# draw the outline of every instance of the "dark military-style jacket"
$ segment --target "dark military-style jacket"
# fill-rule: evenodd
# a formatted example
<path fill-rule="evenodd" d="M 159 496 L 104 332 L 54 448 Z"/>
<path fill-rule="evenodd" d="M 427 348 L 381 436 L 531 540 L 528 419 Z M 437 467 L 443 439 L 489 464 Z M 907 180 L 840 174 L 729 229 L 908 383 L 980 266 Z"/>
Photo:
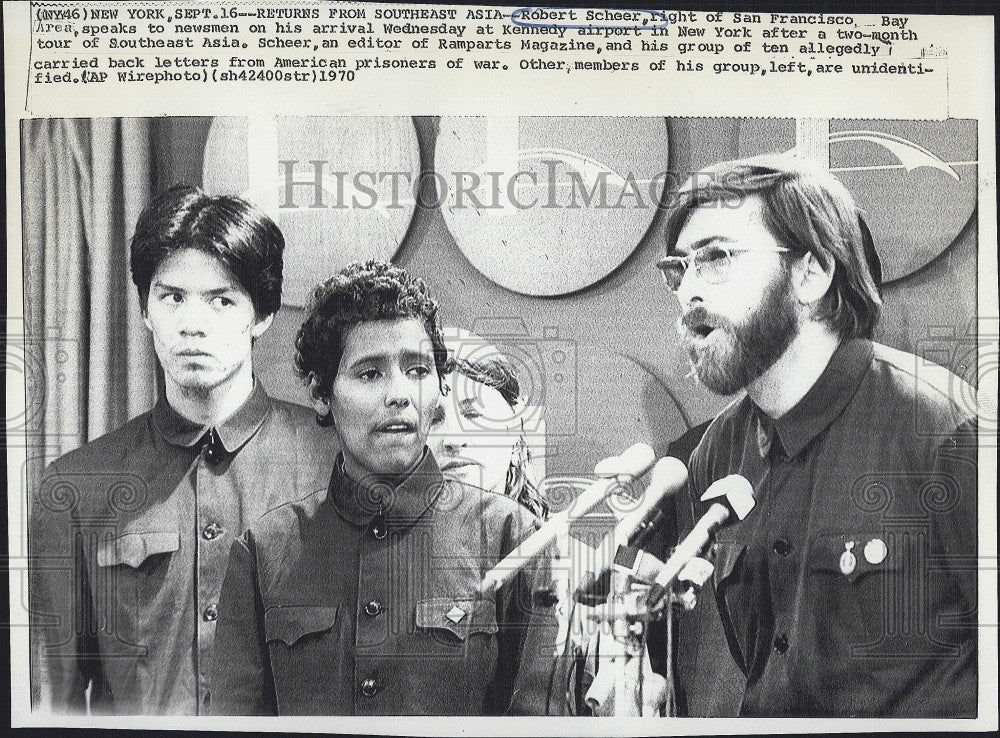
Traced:
<path fill-rule="evenodd" d="M 744 678 L 739 713 L 754 716 L 970 717 L 977 711 L 977 458 L 974 395 L 960 380 L 919 357 L 856 338 L 843 342 L 816 383 L 788 413 L 773 421 L 746 397 L 728 408 L 710 426 L 691 460 L 691 489 L 695 521 L 709 505 L 697 500 L 711 483 L 731 473 L 743 474 L 756 489 L 757 505 L 747 518 L 719 533 L 713 586 L 716 608 L 729 649 Z M 682 674 L 687 692 L 718 689 L 722 659 L 693 658 L 694 673 Z"/>
<path fill-rule="evenodd" d="M 533 592 L 550 584 L 546 558 L 531 562 L 511 582 L 492 594 L 476 595 L 484 574 L 536 528 L 536 520 L 512 499 L 443 478 L 432 455 L 427 450 L 416 470 L 397 486 L 348 479 L 338 458 L 329 487 L 268 513 L 233 544 L 221 598 L 213 683 L 213 707 L 218 714 L 459 715 L 542 714 L 546 713 L 558 626 L 553 608 L 533 604 Z"/>
<path fill-rule="evenodd" d="M 51 463 L 33 493 L 28 531 L 32 708 L 43 711 L 106 714 L 196 714 L 208 712 L 211 650 L 215 636 L 219 594 L 231 543 L 265 511 L 299 497 L 323 482 L 336 446 L 334 434 L 318 427 L 307 409 L 270 398 L 258 381 L 249 398 L 232 416 L 211 430 L 179 416 L 162 397 L 152 410 Z"/>

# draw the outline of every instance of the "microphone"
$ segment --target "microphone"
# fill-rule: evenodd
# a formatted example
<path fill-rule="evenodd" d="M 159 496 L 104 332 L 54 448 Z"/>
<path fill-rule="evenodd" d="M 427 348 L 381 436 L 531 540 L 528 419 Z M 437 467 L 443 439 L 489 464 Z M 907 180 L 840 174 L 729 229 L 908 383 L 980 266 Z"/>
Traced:
<path fill-rule="evenodd" d="M 664 514 L 661 502 L 684 487 L 687 480 L 687 470 L 682 461 L 672 457 L 664 457 L 657 462 L 652 471 L 650 481 L 640 505 L 620 521 L 612 531 L 607 534 L 596 550 L 601 551 L 610 550 L 617 545 L 614 561 L 605 563 L 596 573 L 590 570 L 583 573 L 575 587 L 573 597 L 579 603 L 592 606 L 607 599 L 610 573 L 616 565 L 633 569 L 637 556 L 641 561 L 644 557 L 644 552 L 632 550 L 633 544 L 658 525 Z M 632 558 L 627 564 L 621 559 L 627 551 Z"/>
<path fill-rule="evenodd" d="M 739 520 L 744 520 L 755 505 L 754 491 L 749 481 L 745 477 L 733 474 L 714 482 L 701 497 L 702 501 L 717 499 L 689 533 L 668 558 L 653 583 L 648 594 L 647 601 L 650 611 L 657 605 L 688 562 L 699 555 L 708 544 L 714 531 L 725 523 L 734 515 Z"/>
<path fill-rule="evenodd" d="M 646 473 L 653 465 L 655 458 L 654 450 L 647 444 L 637 443 L 612 460 L 617 474 L 614 478 L 603 478 L 595 481 L 565 510 L 553 516 L 538 530 L 513 550 L 486 574 L 478 590 L 479 594 L 485 594 L 501 587 L 532 559 L 542 552 L 546 546 L 568 530 L 572 522 L 588 513 L 601 502 L 619 490 L 624 478 L 636 479 Z"/>

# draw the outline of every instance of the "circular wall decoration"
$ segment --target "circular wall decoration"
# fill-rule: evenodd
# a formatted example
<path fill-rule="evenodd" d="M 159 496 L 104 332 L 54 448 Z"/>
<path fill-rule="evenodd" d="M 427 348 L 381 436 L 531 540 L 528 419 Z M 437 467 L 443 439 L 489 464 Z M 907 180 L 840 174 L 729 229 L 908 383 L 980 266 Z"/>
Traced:
<path fill-rule="evenodd" d="M 678 404 L 678 394 L 649 369 L 628 355 L 591 344 L 582 344 L 577 347 L 575 359 L 565 370 L 572 373 L 572 381 L 564 381 L 547 394 L 550 399 L 545 406 L 546 428 L 546 470 L 550 473 L 584 475 L 590 474 L 599 459 L 618 454 L 636 442 L 652 444 L 658 456 L 663 455 L 670 443 L 689 429 L 684 409 Z M 573 407 L 574 413 L 558 412 L 560 405 Z M 556 412 L 550 414 L 550 404 Z"/>
<path fill-rule="evenodd" d="M 415 207 L 414 193 L 419 174 L 419 146 L 410 117 L 352 117 L 232 118 L 215 118 L 207 140 L 203 169 L 203 187 L 212 194 L 238 194 L 260 205 L 276 220 L 285 238 L 283 304 L 302 307 L 315 284 L 352 261 L 372 259 L 390 260 L 396 254 L 410 224 Z"/>
<path fill-rule="evenodd" d="M 919 121 L 830 121 L 830 168 L 850 190 L 866 213 L 883 265 L 885 283 L 896 281 L 924 267 L 952 244 L 971 217 L 977 202 L 977 136 L 975 120 Z"/>
<path fill-rule="evenodd" d="M 486 278 L 511 291 L 534 296 L 564 295 L 588 287 L 610 274 L 628 258 L 650 226 L 662 196 L 668 165 L 667 122 L 661 118 L 593 117 L 496 117 L 446 117 L 441 120 L 436 149 L 436 180 L 443 216 L 462 253 Z"/>

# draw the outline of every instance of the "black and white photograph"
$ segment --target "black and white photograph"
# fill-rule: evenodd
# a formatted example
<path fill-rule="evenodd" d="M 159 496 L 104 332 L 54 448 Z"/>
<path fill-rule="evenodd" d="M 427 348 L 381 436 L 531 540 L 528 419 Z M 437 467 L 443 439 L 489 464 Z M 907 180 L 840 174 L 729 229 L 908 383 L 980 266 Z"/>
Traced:
<path fill-rule="evenodd" d="M 188 86 L 198 98 L 171 114 L 119 115 L 131 102 L 107 100 L 108 115 L 33 115 L 32 95 L 48 94 L 36 31 L 21 110 L 8 115 L 10 217 L 19 306 L 9 300 L 5 337 L 9 498 L 10 546 L 12 725 L 408 734 L 619 734 L 928 729 L 982 730 L 997 724 L 995 496 L 998 362 L 994 119 L 832 115 L 776 109 L 773 115 L 677 115 L 668 104 L 610 114 L 599 105 L 535 115 L 484 91 L 478 114 L 341 114 L 218 105 L 201 99 L 209 82 L 144 87 L 170 97 Z M 502 8 L 496 22 L 518 28 L 583 29 L 554 9 Z M 373 4 L 399 22 L 442 23 L 402 14 L 456 6 Z M 293 23 L 333 5 L 302 0 L 276 23 Z M 94 56 L 147 69 L 150 50 Z M 592 29 L 635 22 L 603 10 Z M 922 63 L 948 59 L 925 35 Z M 71 23 L 104 22 L 89 2 Z M 904 40 L 905 18 L 885 25 Z M 445 25 L 426 34 L 471 34 Z"/>

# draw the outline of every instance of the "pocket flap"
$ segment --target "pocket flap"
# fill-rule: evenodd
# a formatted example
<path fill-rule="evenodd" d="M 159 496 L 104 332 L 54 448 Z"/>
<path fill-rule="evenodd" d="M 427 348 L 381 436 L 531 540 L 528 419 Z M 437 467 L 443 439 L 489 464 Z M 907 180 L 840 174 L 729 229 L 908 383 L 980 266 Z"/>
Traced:
<path fill-rule="evenodd" d="M 264 615 L 265 635 L 267 641 L 279 640 L 290 646 L 305 636 L 326 631 L 332 628 L 336 621 L 338 606 L 286 606 L 278 605 L 267 608 Z"/>
<path fill-rule="evenodd" d="M 97 553 L 97 564 L 102 567 L 109 567 L 123 564 L 137 569 L 148 557 L 158 554 L 175 552 L 179 549 L 180 535 L 178 530 L 164 530 L 135 533 L 126 533 L 117 537 L 102 539 L 99 543 Z"/>
<path fill-rule="evenodd" d="M 899 564 L 881 534 L 860 532 L 817 537 L 811 544 L 808 560 L 808 565 L 811 570 L 830 572 L 843 576 L 851 582 L 872 572 L 898 570 Z"/>
<path fill-rule="evenodd" d="M 495 601 L 491 599 L 473 599 L 433 598 L 417 602 L 415 615 L 417 627 L 423 629 L 446 629 L 464 641 L 470 633 L 480 632 L 494 635 L 498 630 Z"/>
<path fill-rule="evenodd" d="M 740 561 L 746 548 L 746 544 L 731 542 L 719 542 L 712 545 L 712 551 L 714 558 L 714 566 L 713 581 L 717 588 L 724 583 L 733 573 Z"/>

